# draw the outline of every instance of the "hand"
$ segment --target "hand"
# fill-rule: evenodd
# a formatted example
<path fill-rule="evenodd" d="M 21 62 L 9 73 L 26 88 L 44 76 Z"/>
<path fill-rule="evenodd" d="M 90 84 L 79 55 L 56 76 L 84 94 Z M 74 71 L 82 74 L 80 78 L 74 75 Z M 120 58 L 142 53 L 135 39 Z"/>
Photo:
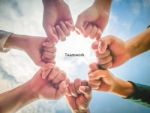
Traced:
<path fill-rule="evenodd" d="M 88 108 L 91 98 L 91 90 L 90 86 L 89 86 L 87 81 L 82 81 L 79 79 L 77 79 L 73 82 L 75 83 L 70 83 L 68 89 L 67 94 L 66 96 L 69 104 L 71 108 L 74 113 L 88 113 L 90 112 Z"/>
<path fill-rule="evenodd" d="M 55 65 L 51 64 L 47 64 L 47 65 L 38 71 L 33 78 L 29 83 L 30 85 L 31 91 L 34 92 L 34 96 L 35 95 L 39 98 L 54 99 L 54 100 L 58 99 L 63 96 L 66 92 L 68 82 L 69 82 L 67 78 L 66 77 L 65 73 L 58 68 L 53 66 Z"/>
<path fill-rule="evenodd" d="M 127 97 L 133 93 L 134 92 L 132 84 L 126 81 L 120 79 L 116 77 L 110 72 L 107 70 L 100 70 L 96 69 L 96 65 L 95 67 L 93 63 L 90 67 L 91 67 L 91 72 L 89 74 L 89 83 L 92 88 L 93 89 L 94 89 L 98 91 L 110 92 L 114 93 L 123 97 Z"/>
<path fill-rule="evenodd" d="M 114 36 L 110 36 L 112 35 L 104 37 L 103 36 L 103 41 L 107 46 L 107 48 L 105 52 L 104 53 L 100 53 L 99 50 L 101 48 L 98 48 L 98 44 L 99 42 L 97 41 L 93 43 L 92 48 L 95 50 L 97 58 L 98 58 L 98 63 L 101 67 L 106 69 L 107 68 L 111 68 L 116 67 L 121 65 L 130 59 L 130 56 L 127 49 L 126 44 L 124 41 Z"/>
<path fill-rule="evenodd" d="M 27 42 L 23 44 L 25 44 L 29 46 L 24 46 L 24 49 L 26 52 L 37 65 L 42 66 L 46 64 L 47 63 L 55 63 L 54 58 L 55 58 L 55 54 L 56 50 L 55 45 L 52 41 L 47 41 L 47 39 L 42 37 L 30 37 L 32 38 L 27 38 Z"/>
<path fill-rule="evenodd" d="M 111 3 L 111 0 L 106 0 L 108 1 L 103 0 L 99 0 L 94 3 L 94 4 L 79 15 L 76 23 L 77 32 L 81 33 L 86 37 L 95 38 L 99 39 L 100 38 L 103 31 L 108 22 L 109 15 Z"/>
<path fill-rule="evenodd" d="M 51 63 L 55 64 L 55 62 L 56 50 L 55 43 L 51 42 L 53 41 L 45 40 L 42 45 L 42 61 L 44 61 L 46 63 Z"/>
<path fill-rule="evenodd" d="M 44 8 L 43 25 L 46 32 L 49 38 L 51 38 L 53 41 L 58 42 L 56 41 L 60 40 L 64 41 L 66 36 L 68 36 L 69 35 L 71 30 L 73 30 L 74 27 L 72 18 L 70 10 L 67 4 L 62 0 L 43 0 Z"/>

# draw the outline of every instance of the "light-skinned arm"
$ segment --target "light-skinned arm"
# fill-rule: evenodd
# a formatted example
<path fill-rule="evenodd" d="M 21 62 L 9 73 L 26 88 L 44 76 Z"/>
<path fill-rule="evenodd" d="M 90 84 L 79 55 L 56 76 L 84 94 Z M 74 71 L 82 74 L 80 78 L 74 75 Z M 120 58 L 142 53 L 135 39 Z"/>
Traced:
<path fill-rule="evenodd" d="M 16 49 L 17 49 L 25 51 L 30 57 L 34 62 L 36 64 L 42 66 L 46 64 L 44 63 L 54 63 L 55 54 L 56 50 L 55 45 L 53 42 L 47 40 L 46 38 L 42 37 L 34 36 L 20 35 L 16 34 L 12 34 L 7 40 L 5 45 L 3 46 L 6 48 L 13 49 L 11 48 Z"/>
<path fill-rule="evenodd" d="M 76 25 L 76 29 L 77 33 L 83 34 L 85 37 L 89 37 L 93 39 L 100 39 L 101 35 L 105 28 L 108 22 L 110 13 L 111 5 L 112 0 L 95 0 L 95 1 L 92 6 L 91 6 L 80 14 L 78 17 L 77 21 L 75 27 Z"/>
<path fill-rule="evenodd" d="M 128 41 L 126 42 L 115 36 L 110 35 L 108 36 L 103 37 L 103 42 L 108 46 L 107 50 L 103 53 L 99 53 L 99 49 L 98 46 L 99 42 L 97 40 L 94 44 L 93 42 L 92 48 L 95 50 L 97 58 L 98 58 L 99 65 L 103 67 L 104 68 L 110 68 L 119 66 L 123 64 L 129 60 L 144 52 L 148 51 L 150 48 L 150 28 L 149 28 L 140 34 L 134 37 Z"/>
<path fill-rule="evenodd" d="M 59 69 L 59 68 L 53 66 L 55 65 L 51 64 L 47 64 L 47 65 L 38 71 L 32 79 L 26 83 L 10 91 L 0 94 L 0 113 L 11 113 L 15 112 L 23 107 L 28 104 L 32 102 L 42 98 L 55 100 L 58 99 L 63 96 L 66 92 L 68 81 L 68 80 L 64 72 Z"/>
<path fill-rule="evenodd" d="M 69 85 L 67 89 L 67 93 L 66 95 L 68 103 L 72 111 L 72 113 L 90 113 L 89 104 L 92 97 L 91 91 L 91 87 L 89 85 L 87 81 L 82 81 L 79 79 L 77 79 L 73 82 L 69 83 Z"/>

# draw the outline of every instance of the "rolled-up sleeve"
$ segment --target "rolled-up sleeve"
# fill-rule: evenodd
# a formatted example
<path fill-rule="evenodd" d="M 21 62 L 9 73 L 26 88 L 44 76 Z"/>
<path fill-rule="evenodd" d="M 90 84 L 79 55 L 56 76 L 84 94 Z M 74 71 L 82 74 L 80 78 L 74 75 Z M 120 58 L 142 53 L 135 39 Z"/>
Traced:
<path fill-rule="evenodd" d="M 7 32 L 2 30 L 0 30 L 0 52 L 7 52 L 9 50 L 5 48 L 4 47 L 4 46 L 7 40 L 10 36 L 11 35 L 13 34 L 11 32 Z"/>

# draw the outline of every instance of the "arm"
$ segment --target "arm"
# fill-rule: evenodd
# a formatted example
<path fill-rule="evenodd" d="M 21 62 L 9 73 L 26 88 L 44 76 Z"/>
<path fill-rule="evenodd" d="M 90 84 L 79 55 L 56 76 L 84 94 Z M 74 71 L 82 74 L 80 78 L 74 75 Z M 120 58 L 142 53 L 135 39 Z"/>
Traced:
<path fill-rule="evenodd" d="M 90 101 L 92 96 L 91 93 L 91 88 L 88 83 L 87 81 L 82 81 L 79 79 L 77 79 L 73 82 L 75 83 L 70 83 L 67 89 L 67 93 L 66 95 L 68 102 L 69 105 L 73 113 L 90 113 L 89 106 Z"/>
<path fill-rule="evenodd" d="M 43 20 L 43 26 L 48 37 L 50 39 L 53 41 L 58 42 L 59 40 L 64 41 L 66 40 L 66 36 L 69 36 L 71 31 L 75 30 L 74 29 L 73 21 L 72 18 L 71 13 L 69 7 L 64 0 L 43 0 L 44 9 Z"/>
<path fill-rule="evenodd" d="M 150 49 L 150 28 L 147 29 L 147 30 L 142 33 L 138 35 L 132 39 L 126 42 L 127 50 L 128 50 L 131 57 L 132 58 Z"/>
<path fill-rule="evenodd" d="M 37 98 L 32 90 L 29 91 L 30 88 L 28 83 L 25 84 L 14 89 L 10 91 L 6 92 L 2 94 L 0 94 L 0 112 L 3 113 L 10 113 L 15 112 L 19 109 L 28 104 L 36 100 L 37 100 Z"/>
<path fill-rule="evenodd" d="M 16 88 L 10 91 L 0 94 L 0 113 L 10 113 L 15 112 L 26 105 L 34 101 L 42 98 L 54 100 L 58 99 L 64 95 L 66 91 L 67 83 L 68 85 L 68 80 L 64 72 L 62 71 L 58 68 L 54 67 L 54 65 L 52 64 L 47 64 L 47 65 L 38 71 L 32 79 L 23 85 Z"/>
<path fill-rule="evenodd" d="M 103 53 L 101 53 L 98 51 L 102 49 L 98 47 L 99 43 L 97 40 L 92 46 L 93 48 L 96 52 L 96 57 L 97 55 L 99 65 L 104 68 L 110 68 L 119 66 L 123 64 L 132 58 L 140 54 L 149 50 L 150 48 L 150 28 L 147 29 L 147 30 L 140 34 L 136 36 L 130 40 L 126 42 L 125 42 L 119 38 L 115 36 L 110 35 L 105 37 L 103 37 L 103 42 L 107 47 L 106 51 Z"/>
<path fill-rule="evenodd" d="M 29 38 L 31 38 L 31 37 L 23 35 L 12 34 L 7 40 L 6 43 L 4 47 L 7 48 L 12 49 L 10 48 L 14 49 L 18 49 L 25 50 L 25 49 L 27 46 L 29 42 Z"/>
<path fill-rule="evenodd" d="M 150 92 L 150 86 L 149 86 L 138 84 L 131 82 L 126 81 L 119 78 L 118 78 L 112 74 L 112 73 L 107 70 L 94 70 L 96 71 L 91 71 L 91 73 L 89 75 L 89 82 L 92 88 L 99 91 L 111 92 L 112 93 L 122 97 L 125 99 L 127 99 L 131 101 L 133 101 L 140 104 L 150 107 L 150 98 L 149 100 Z"/>
<path fill-rule="evenodd" d="M 95 4 L 97 4 L 103 6 L 105 8 L 103 9 L 109 12 L 111 7 L 112 0 L 95 0 Z M 103 5 L 101 5 L 101 4 L 102 4 Z"/>
<path fill-rule="evenodd" d="M 34 62 L 36 64 L 40 66 L 42 66 L 46 63 L 54 63 L 55 61 L 54 62 L 55 54 L 56 50 L 55 45 L 53 42 L 49 41 L 45 38 L 44 37 L 32 36 L 23 35 L 11 34 L 6 41 L 4 45 L 4 48 L 11 49 L 17 49 L 25 51 L 30 57 Z"/>
<path fill-rule="evenodd" d="M 100 39 L 101 36 L 108 22 L 109 18 L 110 11 L 111 7 L 111 4 L 112 0 L 95 0 L 95 2 L 88 8 L 81 13 L 78 17 L 76 24 L 76 29 L 77 33 L 85 35 L 83 36 L 85 37 L 89 37 L 93 39 L 98 39 L 96 40 Z"/>

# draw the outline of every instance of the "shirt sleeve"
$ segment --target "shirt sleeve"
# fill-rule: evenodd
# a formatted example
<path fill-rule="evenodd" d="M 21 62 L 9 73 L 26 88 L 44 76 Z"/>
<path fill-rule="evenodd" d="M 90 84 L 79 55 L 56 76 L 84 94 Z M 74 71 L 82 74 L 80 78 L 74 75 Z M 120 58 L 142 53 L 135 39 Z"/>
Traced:
<path fill-rule="evenodd" d="M 4 46 L 7 40 L 10 36 L 11 34 L 12 36 L 12 33 L 0 30 L 0 52 L 7 52 L 9 50 L 5 48 L 4 47 Z"/>
<path fill-rule="evenodd" d="M 139 104 L 149 107 L 150 107 L 150 86 L 140 84 L 131 82 L 132 81 L 128 81 L 133 85 L 134 89 L 134 93 L 126 98 L 127 100 L 132 101 Z"/>

